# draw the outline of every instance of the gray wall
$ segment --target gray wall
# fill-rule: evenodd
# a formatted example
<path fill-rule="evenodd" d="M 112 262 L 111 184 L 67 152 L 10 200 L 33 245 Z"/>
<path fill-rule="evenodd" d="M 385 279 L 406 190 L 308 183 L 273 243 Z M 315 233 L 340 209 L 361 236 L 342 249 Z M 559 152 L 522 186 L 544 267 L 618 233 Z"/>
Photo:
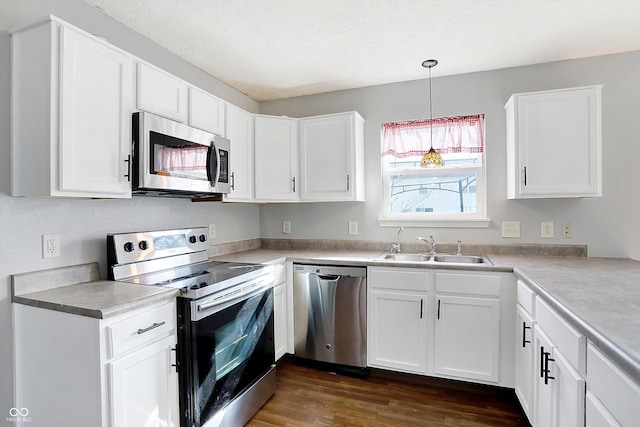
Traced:
<path fill-rule="evenodd" d="M 640 203 L 640 192 L 637 179 L 640 154 L 640 134 L 637 130 L 640 96 L 637 71 L 640 67 L 640 52 L 622 54 L 437 78 L 432 79 L 434 116 L 452 116 L 482 113 L 486 115 L 487 198 L 488 216 L 492 219 L 489 229 L 441 228 L 407 228 L 401 237 L 403 241 L 413 241 L 416 236 L 433 234 L 437 241 L 444 242 L 505 243 L 564 243 L 587 244 L 589 256 L 628 257 L 640 259 L 640 223 L 637 210 Z M 603 197 L 590 199 L 530 200 L 506 200 L 505 103 L 512 93 L 580 86 L 603 83 Z M 365 120 L 366 202 L 261 206 L 261 233 L 262 237 L 319 238 L 390 240 L 395 239 L 397 228 L 380 227 L 377 220 L 381 203 L 380 152 L 380 126 L 382 122 L 422 118 L 428 115 L 428 80 L 420 80 L 262 103 L 260 113 L 298 117 L 352 110 L 358 110 Z M 514 220 L 521 222 L 521 239 L 505 239 L 501 237 L 500 222 Z M 555 239 L 540 239 L 540 225 L 541 221 L 553 221 L 555 225 Z M 573 239 L 560 239 L 560 223 L 572 223 Z M 348 236 L 348 220 L 359 220 L 360 235 Z M 281 231 L 281 220 L 291 220 L 293 233 L 284 236 Z"/>
<path fill-rule="evenodd" d="M 4 27 L 0 31 L 0 423 L 4 425 L 9 409 L 14 406 L 12 362 L 13 358 L 10 293 L 10 274 L 97 261 L 101 264 L 101 275 L 106 278 L 106 256 L 105 237 L 107 233 L 216 224 L 217 236 L 216 242 L 226 242 L 259 237 L 259 207 L 251 205 L 235 205 L 216 203 L 193 203 L 189 200 L 134 197 L 130 200 L 31 199 L 10 197 L 10 40 Z M 51 13 L 90 32 L 102 35 L 114 44 L 189 81 L 249 111 L 257 111 L 258 103 L 222 83 L 82 2 L 76 0 L 42 1 L 3 0 L 0 4 L 0 23 L 9 23 L 9 28 L 25 25 L 46 16 Z M 61 234 L 61 257 L 43 260 L 41 256 L 41 234 Z"/>

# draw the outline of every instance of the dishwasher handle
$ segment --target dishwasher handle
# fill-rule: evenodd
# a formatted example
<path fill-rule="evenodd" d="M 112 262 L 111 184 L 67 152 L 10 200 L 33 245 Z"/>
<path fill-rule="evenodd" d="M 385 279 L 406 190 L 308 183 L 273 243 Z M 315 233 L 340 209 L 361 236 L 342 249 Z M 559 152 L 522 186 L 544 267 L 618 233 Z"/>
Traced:
<path fill-rule="evenodd" d="M 334 281 L 339 280 L 341 276 L 340 275 L 328 274 L 316 274 L 317 277 L 322 280 L 327 281 Z"/>

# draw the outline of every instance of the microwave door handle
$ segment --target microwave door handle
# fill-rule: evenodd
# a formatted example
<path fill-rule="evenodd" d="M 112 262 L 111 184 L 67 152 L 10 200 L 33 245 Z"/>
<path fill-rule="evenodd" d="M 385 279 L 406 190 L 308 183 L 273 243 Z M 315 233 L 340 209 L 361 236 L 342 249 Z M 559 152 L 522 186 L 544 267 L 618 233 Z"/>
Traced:
<path fill-rule="evenodd" d="M 215 141 L 211 141 L 210 150 L 210 154 L 207 159 L 208 161 L 207 167 L 209 180 L 212 187 L 215 187 L 220 173 L 220 157 L 219 152 L 215 144 Z M 215 161 L 214 170 L 212 170 L 212 164 L 211 166 L 212 157 L 211 153 L 215 155 Z"/>

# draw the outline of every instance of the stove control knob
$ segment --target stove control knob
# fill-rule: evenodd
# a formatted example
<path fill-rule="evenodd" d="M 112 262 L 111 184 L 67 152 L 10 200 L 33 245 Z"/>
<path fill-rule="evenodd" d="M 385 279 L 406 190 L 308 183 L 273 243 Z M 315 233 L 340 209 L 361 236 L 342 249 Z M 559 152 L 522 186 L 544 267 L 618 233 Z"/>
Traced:
<path fill-rule="evenodd" d="M 195 244 L 197 241 L 197 239 L 195 235 L 191 235 L 189 238 L 190 243 Z"/>
<path fill-rule="evenodd" d="M 201 234 L 200 236 L 199 234 L 199 238 L 200 242 L 205 242 L 206 240 L 207 239 L 205 234 Z"/>
<path fill-rule="evenodd" d="M 139 248 L 143 251 L 148 249 L 149 245 L 147 241 L 145 240 L 143 240 L 139 242 Z"/>
<path fill-rule="evenodd" d="M 135 245 L 132 243 L 134 242 L 126 242 L 124 245 L 124 251 L 127 252 L 133 252 L 135 249 Z"/>

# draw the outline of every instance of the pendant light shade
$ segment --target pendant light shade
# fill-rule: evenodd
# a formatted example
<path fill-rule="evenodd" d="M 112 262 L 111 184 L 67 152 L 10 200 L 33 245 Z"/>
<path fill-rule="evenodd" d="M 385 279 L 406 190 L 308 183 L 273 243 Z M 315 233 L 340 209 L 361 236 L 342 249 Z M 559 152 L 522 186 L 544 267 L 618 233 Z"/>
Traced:
<path fill-rule="evenodd" d="M 424 155 L 421 161 L 421 167 L 425 168 L 432 167 L 439 167 L 445 165 L 441 156 L 433 147 L 433 121 L 432 102 L 431 69 L 439 63 L 436 59 L 429 59 L 422 62 L 422 66 L 429 69 L 429 101 L 430 123 L 430 148 Z"/>

